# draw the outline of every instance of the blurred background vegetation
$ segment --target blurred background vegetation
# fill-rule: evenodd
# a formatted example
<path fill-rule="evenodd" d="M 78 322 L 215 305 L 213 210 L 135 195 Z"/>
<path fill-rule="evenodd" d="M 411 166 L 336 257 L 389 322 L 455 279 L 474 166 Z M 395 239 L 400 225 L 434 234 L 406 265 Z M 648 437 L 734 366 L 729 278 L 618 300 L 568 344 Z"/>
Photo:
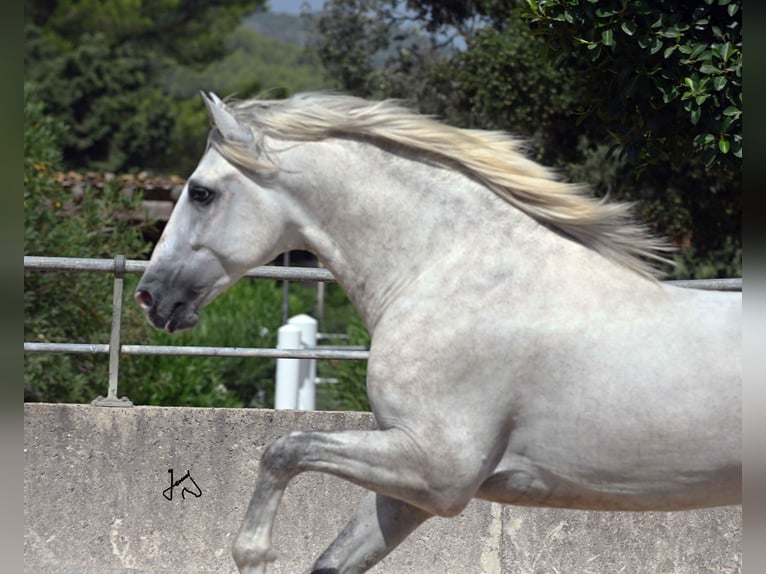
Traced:
<path fill-rule="evenodd" d="M 456 126 L 507 130 L 527 138 L 532 156 L 573 180 L 589 182 L 596 194 L 634 201 L 640 218 L 677 245 L 676 266 L 667 270 L 669 278 L 741 277 L 742 161 L 742 68 L 741 1 L 707 0 L 668 3 L 645 0 L 478 0 L 471 2 L 420 0 L 325 0 L 323 10 L 282 15 L 279 0 L 225 0 L 201 3 L 191 0 L 25 0 L 24 171 L 25 255 L 148 258 L 156 235 L 156 222 L 126 216 L 140 208 L 141 195 L 121 193 L 117 180 L 75 196 L 59 184 L 61 171 L 188 176 L 202 153 L 209 123 L 197 91 L 210 89 L 222 95 L 284 97 L 305 90 L 337 90 L 371 98 L 397 97 Z M 272 406 L 274 360 L 129 356 L 121 359 L 120 392 L 138 404 L 209 406 Z M 125 343 L 212 345 L 273 347 L 281 320 L 282 288 L 277 282 L 243 280 L 209 307 L 196 330 L 173 337 L 150 328 L 129 298 L 137 276 L 127 278 L 123 339 Z M 106 275 L 26 271 L 25 276 L 25 341 L 106 342 L 111 314 L 111 278 Z M 107 356 L 25 354 L 25 401 L 86 402 L 106 391 Z M 339 379 L 338 384 L 320 386 L 319 408 L 366 409 L 363 362 L 321 361 L 320 375 Z M 330 285 L 321 331 L 349 334 L 349 344 L 367 345 L 370 338 L 339 287 Z M 291 286 L 290 312 L 315 314 L 316 294 L 310 286 Z"/>

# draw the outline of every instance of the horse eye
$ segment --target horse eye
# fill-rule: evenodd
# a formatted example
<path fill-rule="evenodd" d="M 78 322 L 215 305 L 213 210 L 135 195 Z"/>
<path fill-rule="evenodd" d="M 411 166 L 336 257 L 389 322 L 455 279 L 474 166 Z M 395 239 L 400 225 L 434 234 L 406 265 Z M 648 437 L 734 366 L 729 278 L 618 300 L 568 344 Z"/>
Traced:
<path fill-rule="evenodd" d="M 206 188 L 198 186 L 196 186 L 189 189 L 189 194 L 190 200 L 196 203 L 203 205 L 210 203 L 214 195 L 212 191 Z"/>

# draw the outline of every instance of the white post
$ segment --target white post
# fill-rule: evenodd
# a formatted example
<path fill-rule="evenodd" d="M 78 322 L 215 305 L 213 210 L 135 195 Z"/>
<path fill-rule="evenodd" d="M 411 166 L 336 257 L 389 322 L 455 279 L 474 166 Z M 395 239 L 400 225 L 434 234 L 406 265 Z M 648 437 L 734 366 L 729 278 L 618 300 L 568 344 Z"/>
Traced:
<path fill-rule="evenodd" d="M 300 381 L 301 359 L 278 358 L 276 368 L 275 409 L 298 409 L 298 396 Z M 301 328 L 288 324 L 281 326 L 278 330 L 278 336 L 277 349 L 301 349 Z"/>
<path fill-rule="evenodd" d="M 301 359 L 300 380 L 298 391 L 298 404 L 297 408 L 301 410 L 315 410 L 316 398 L 315 386 L 316 372 L 316 359 Z M 299 328 L 301 333 L 301 342 L 303 348 L 312 348 L 316 347 L 317 341 L 318 321 L 314 318 L 304 314 L 292 317 L 288 321 L 288 325 Z"/>

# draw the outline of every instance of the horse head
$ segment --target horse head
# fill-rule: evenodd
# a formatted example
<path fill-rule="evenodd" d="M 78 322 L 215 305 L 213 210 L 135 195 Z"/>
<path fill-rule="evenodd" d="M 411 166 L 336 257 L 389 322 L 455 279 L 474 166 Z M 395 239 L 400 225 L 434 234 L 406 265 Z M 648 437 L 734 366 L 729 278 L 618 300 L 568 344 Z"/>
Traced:
<path fill-rule="evenodd" d="M 171 332 L 193 327 L 197 323 L 199 310 L 253 268 L 270 260 L 289 248 L 285 233 L 289 211 L 284 200 L 272 189 L 275 184 L 274 170 L 266 170 L 262 173 L 242 169 L 224 157 L 219 147 L 224 145 L 236 148 L 243 154 L 258 154 L 264 140 L 256 130 L 238 119 L 229 107 L 215 95 L 202 93 L 213 126 L 205 153 L 187 182 L 160 239 L 153 252 L 148 266 L 136 289 L 135 298 L 153 326 Z"/>

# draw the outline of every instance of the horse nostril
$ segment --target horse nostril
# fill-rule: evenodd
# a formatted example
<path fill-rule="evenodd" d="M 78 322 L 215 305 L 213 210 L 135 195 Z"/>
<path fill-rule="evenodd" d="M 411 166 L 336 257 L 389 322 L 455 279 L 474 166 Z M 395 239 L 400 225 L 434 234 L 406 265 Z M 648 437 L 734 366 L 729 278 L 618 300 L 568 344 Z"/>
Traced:
<path fill-rule="evenodd" d="M 136 301 L 143 309 L 148 310 L 153 306 L 154 302 L 152 295 L 147 291 L 143 290 L 139 290 L 135 292 L 134 297 Z"/>

